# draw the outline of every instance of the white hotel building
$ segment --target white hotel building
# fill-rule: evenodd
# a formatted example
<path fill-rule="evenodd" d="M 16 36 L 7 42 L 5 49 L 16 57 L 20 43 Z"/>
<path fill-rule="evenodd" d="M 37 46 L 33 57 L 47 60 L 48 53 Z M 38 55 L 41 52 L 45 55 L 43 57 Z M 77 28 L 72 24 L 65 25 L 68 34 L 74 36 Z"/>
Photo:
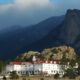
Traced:
<path fill-rule="evenodd" d="M 9 72 L 15 71 L 18 73 L 16 74 L 23 75 L 29 74 L 29 75 L 33 74 L 33 73 L 37 75 L 43 73 L 44 74 L 51 75 L 58 74 L 56 73 L 63 75 L 64 74 L 64 70 L 63 70 L 62 66 L 59 61 L 38 61 L 34 62 L 34 64 L 30 62 L 9 62 L 11 63 L 7 65 L 6 68 L 6 73 L 11 73 Z"/>

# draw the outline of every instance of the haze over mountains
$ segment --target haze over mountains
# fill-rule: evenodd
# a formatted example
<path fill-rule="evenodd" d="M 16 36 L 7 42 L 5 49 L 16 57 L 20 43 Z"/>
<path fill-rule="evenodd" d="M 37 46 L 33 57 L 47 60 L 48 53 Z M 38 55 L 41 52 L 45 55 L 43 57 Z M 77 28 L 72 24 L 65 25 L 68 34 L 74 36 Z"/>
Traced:
<path fill-rule="evenodd" d="M 0 33 L 0 51 L 1 55 L 0 53 L 0 58 L 5 58 L 6 55 L 6 58 L 10 58 L 14 57 L 19 54 L 27 50 L 29 44 L 34 43 L 34 42 L 39 40 L 43 38 L 45 36 L 54 28 L 61 23 L 64 18 L 64 16 L 60 16 L 58 17 L 52 17 L 48 19 L 43 21 L 38 24 L 28 27 L 24 28 L 19 26 L 13 26 L 13 27 L 8 29 L 1 32 Z"/>
<path fill-rule="evenodd" d="M 39 51 L 45 48 L 56 46 L 63 45 L 68 45 L 76 48 L 76 49 L 79 53 L 79 48 L 80 40 L 79 35 L 80 37 L 80 10 L 75 9 L 73 10 L 68 10 L 65 16 L 53 17 L 43 21 L 43 22 L 40 23 L 29 27 L 27 28 L 16 28 L 18 27 L 11 29 L 9 29 L 9 30 L 2 33 L 0 33 L 0 58 L 5 59 L 13 58 L 21 53 L 25 52 L 27 50 L 37 50 Z"/>

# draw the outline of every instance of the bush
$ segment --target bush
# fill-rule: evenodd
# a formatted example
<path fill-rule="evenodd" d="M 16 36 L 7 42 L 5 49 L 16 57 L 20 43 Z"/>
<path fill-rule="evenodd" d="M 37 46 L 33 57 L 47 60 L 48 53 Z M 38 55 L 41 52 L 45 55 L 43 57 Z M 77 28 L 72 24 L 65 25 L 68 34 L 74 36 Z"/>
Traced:
<path fill-rule="evenodd" d="M 54 75 L 55 80 L 56 79 L 59 78 L 59 74 L 58 73 Z"/>
<path fill-rule="evenodd" d="M 76 75 L 74 71 L 72 70 L 74 69 L 69 69 L 67 70 L 65 75 L 71 79 L 75 79 L 76 77 Z"/>
<path fill-rule="evenodd" d="M 39 79 L 42 80 L 44 80 L 44 78 Z"/>
<path fill-rule="evenodd" d="M 3 80 L 7 80 L 8 79 L 4 76 L 3 75 Z"/>
<path fill-rule="evenodd" d="M 65 74 L 64 73 L 63 78 L 66 78 L 68 76 Z"/>
<path fill-rule="evenodd" d="M 11 71 L 10 78 L 11 79 L 18 79 L 19 77 L 15 71 L 13 71 L 12 73 Z"/>

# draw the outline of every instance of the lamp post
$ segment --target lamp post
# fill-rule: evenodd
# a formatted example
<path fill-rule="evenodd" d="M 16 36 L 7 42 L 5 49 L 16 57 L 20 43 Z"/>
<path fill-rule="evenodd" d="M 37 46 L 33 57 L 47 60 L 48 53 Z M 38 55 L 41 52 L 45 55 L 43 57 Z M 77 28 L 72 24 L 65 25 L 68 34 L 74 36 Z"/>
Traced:
<path fill-rule="evenodd" d="M 33 76 L 35 73 L 35 68 L 34 70 L 36 58 L 34 55 L 32 59 L 33 63 Z"/>

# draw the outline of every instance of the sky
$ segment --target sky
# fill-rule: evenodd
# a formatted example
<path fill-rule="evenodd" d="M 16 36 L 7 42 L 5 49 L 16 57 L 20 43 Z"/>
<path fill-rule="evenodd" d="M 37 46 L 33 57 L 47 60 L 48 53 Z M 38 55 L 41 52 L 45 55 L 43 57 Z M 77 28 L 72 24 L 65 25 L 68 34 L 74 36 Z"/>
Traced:
<path fill-rule="evenodd" d="M 0 0 L 0 29 L 6 28 L 8 27 L 17 25 L 24 26 L 24 27 L 27 26 L 31 25 L 36 24 L 41 21 L 53 16 L 57 16 L 64 15 L 66 13 L 67 9 L 80 9 L 80 0 Z"/>
<path fill-rule="evenodd" d="M 0 4 L 6 4 L 13 3 L 15 1 L 13 0 L 0 0 Z"/>

